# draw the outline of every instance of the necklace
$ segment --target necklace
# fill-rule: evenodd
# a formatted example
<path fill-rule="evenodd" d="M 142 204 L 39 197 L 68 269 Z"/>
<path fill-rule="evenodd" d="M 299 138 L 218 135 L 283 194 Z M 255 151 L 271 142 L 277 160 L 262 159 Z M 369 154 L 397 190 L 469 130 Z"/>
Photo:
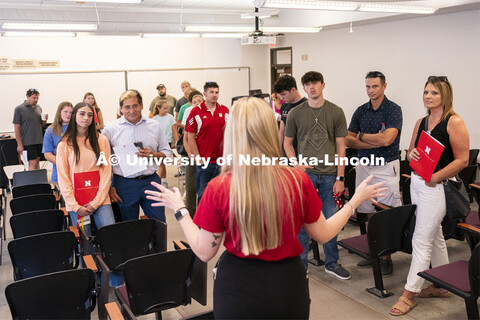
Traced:
<path fill-rule="evenodd" d="M 315 114 L 312 107 L 309 106 L 309 108 L 311 111 L 315 119 L 314 119 L 316 124 L 318 124 L 318 117 L 320 113 L 321 111 L 318 113 L 318 115 L 315 115 Z"/>

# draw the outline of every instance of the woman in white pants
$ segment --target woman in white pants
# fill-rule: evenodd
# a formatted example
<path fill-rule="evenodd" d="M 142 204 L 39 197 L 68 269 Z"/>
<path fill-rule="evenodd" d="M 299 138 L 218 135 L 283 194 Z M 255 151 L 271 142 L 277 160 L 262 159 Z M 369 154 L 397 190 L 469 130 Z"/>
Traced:
<path fill-rule="evenodd" d="M 412 244 L 413 249 L 410 269 L 404 291 L 398 302 L 392 308 L 389 313 L 396 316 L 406 314 L 417 305 L 413 297 L 449 297 L 449 292 L 444 289 L 436 288 L 432 285 L 422 290 L 424 279 L 417 276 L 418 272 L 428 269 L 430 264 L 435 267 L 449 263 L 447 249 L 442 232 L 441 223 L 446 213 L 445 195 L 442 181 L 455 175 L 468 165 L 469 151 L 469 136 L 463 119 L 453 111 L 453 97 L 452 86 L 446 76 L 430 76 L 424 86 L 423 99 L 424 105 L 427 110 L 427 116 L 417 120 L 410 144 L 408 155 L 409 161 L 419 161 L 420 155 L 416 148 L 421 132 L 425 131 L 445 146 L 439 161 L 429 182 L 425 181 L 413 171 L 411 178 L 411 202 L 417 205 L 415 230 L 413 235 Z"/>

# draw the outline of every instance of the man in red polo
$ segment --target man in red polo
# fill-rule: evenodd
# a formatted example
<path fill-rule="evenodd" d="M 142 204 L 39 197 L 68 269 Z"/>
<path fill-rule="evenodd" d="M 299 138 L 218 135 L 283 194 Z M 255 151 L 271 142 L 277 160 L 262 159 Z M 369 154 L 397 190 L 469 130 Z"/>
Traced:
<path fill-rule="evenodd" d="M 217 103 L 219 95 L 219 85 L 215 82 L 206 82 L 204 86 L 204 91 L 205 101 L 198 106 L 192 109 L 188 118 L 186 129 L 186 133 L 188 136 L 188 147 L 193 157 L 210 158 L 207 168 L 197 165 L 195 180 L 198 199 L 199 204 L 207 183 L 219 174 L 219 168 L 216 162 L 217 158 L 221 157 L 223 152 L 223 143 L 225 124 L 228 117 L 229 109 L 225 106 Z"/>

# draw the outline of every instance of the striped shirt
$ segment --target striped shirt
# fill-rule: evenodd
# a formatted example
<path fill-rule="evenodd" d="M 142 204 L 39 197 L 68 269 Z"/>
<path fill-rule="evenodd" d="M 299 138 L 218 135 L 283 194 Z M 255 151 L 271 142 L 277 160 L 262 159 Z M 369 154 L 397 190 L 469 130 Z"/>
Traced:
<path fill-rule="evenodd" d="M 163 152 L 167 158 L 173 155 L 162 128 L 158 122 L 151 119 L 146 118 L 142 116 L 141 120 L 135 125 L 127 121 L 123 116 L 105 127 L 102 133 L 107 137 L 113 150 L 113 147 L 124 145 L 128 143 L 142 142 L 144 147 L 152 149 L 155 152 Z M 147 169 L 127 177 L 132 178 L 143 175 L 149 175 L 154 174 L 158 169 L 158 165 L 154 164 L 152 165 L 148 165 Z M 120 166 L 112 166 L 114 174 L 125 177 L 121 170 Z"/>

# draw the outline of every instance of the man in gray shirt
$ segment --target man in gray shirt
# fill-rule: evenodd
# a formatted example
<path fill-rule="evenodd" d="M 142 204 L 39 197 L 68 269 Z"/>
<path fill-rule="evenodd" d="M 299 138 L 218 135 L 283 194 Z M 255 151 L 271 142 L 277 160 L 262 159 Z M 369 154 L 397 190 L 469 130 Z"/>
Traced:
<path fill-rule="evenodd" d="M 42 120 L 42 108 L 37 104 L 39 99 L 39 92 L 35 89 L 29 89 L 26 94 L 26 100 L 21 104 L 15 108 L 13 120 L 15 135 L 17 143 L 17 152 L 21 153 L 26 150 L 29 166 L 29 170 L 34 170 L 39 169 L 39 163 L 42 150 L 43 137 L 42 132 L 42 128 L 46 123 L 49 115 L 46 115 L 45 120 Z"/>
<path fill-rule="evenodd" d="M 345 166 L 341 162 L 338 166 L 332 165 L 336 154 L 340 157 L 345 157 L 345 140 L 348 133 L 345 115 L 342 109 L 328 100 L 324 99 L 323 92 L 325 85 L 323 75 L 315 71 L 311 71 L 304 74 L 301 79 L 304 90 L 308 96 L 308 100 L 300 104 L 288 113 L 284 143 L 284 149 L 288 158 L 296 158 L 293 142 L 297 137 L 299 156 L 323 160 L 315 166 L 299 164 L 294 167 L 306 172 L 318 193 L 323 205 L 322 212 L 326 220 L 335 214 L 335 206 L 334 193 L 341 194 L 344 190 L 344 174 Z M 338 263 L 339 255 L 336 236 L 328 242 L 323 245 L 325 256 L 325 271 L 341 279 L 347 280 L 351 277 L 350 273 Z M 307 260 L 310 237 L 303 228 L 297 237 L 304 248 L 301 258 L 306 268 L 308 267 Z M 326 159 L 330 159 L 327 164 Z"/>
<path fill-rule="evenodd" d="M 155 106 L 161 99 L 163 99 L 167 101 L 168 109 L 168 113 L 174 116 L 174 108 L 177 101 L 177 99 L 176 98 L 172 96 L 167 94 L 167 90 L 164 84 L 160 84 L 158 85 L 157 86 L 158 96 L 155 97 L 152 101 L 149 108 L 149 118 L 153 118 Z"/>

